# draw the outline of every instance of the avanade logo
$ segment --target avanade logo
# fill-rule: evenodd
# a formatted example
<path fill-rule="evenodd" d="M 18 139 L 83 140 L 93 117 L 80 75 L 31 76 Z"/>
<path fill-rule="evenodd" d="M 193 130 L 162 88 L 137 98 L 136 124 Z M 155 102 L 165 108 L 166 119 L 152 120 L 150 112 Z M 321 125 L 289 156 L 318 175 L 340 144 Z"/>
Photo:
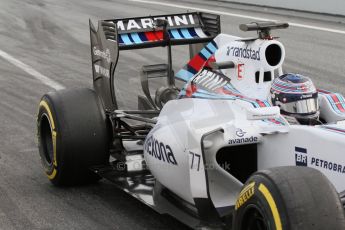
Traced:
<path fill-rule="evenodd" d="M 237 137 L 239 137 L 240 138 L 230 139 L 228 142 L 228 144 L 232 145 L 235 144 L 254 143 L 257 143 L 258 141 L 258 137 L 252 136 L 248 137 L 244 137 L 246 133 L 247 132 L 245 132 L 241 129 L 237 129 L 236 132 L 235 131 Z"/>

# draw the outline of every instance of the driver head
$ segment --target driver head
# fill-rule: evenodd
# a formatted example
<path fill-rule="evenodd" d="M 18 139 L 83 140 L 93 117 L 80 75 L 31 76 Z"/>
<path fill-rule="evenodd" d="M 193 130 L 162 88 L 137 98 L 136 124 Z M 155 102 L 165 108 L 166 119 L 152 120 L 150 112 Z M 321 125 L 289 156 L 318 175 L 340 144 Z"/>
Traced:
<path fill-rule="evenodd" d="M 274 106 L 280 106 L 281 114 L 289 116 L 296 118 L 299 123 L 304 124 L 311 124 L 318 119 L 319 115 L 318 93 L 313 83 L 309 78 L 302 75 L 292 73 L 288 73 L 278 77 L 273 81 L 270 92 L 271 94 L 271 101 Z"/>

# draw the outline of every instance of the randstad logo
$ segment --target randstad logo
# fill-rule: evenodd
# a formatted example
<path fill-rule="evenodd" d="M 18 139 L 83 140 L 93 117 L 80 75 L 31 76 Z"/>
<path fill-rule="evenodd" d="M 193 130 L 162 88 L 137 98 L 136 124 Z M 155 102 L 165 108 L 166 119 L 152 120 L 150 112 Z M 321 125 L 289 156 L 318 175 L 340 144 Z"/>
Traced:
<path fill-rule="evenodd" d="M 250 48 L 249 49 L 247 45 L 244 49 L 244 47 L 227 47 L 227 54 L 228 56 L 232 56 L 246 59 L 250 59 L 260 61 L 260 48 L 257 50 Z"/>

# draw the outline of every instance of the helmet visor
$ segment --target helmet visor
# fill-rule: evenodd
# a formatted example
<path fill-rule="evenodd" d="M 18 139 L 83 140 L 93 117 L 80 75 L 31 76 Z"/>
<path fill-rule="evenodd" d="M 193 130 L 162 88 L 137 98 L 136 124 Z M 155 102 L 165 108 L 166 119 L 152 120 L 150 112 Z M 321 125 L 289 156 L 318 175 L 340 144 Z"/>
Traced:
<path fill-rule="evenodd" d="M 308 114 L 315 113 L 319 110 L 318 101 L 316 98 L 312 98 L 308 99 L 302 100 L 286 103 L 284 103 L 280 104 L 281 109 L 286 112 L 290 113 L 301 114 Z"/>

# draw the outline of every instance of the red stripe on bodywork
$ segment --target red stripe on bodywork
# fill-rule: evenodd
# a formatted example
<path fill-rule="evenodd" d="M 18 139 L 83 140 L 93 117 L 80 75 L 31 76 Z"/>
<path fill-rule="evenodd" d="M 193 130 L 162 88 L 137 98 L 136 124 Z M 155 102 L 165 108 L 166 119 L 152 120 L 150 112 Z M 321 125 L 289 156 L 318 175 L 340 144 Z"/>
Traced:
<path fill-rule="evenodd" d="M 197 55 L 193 58 L 192 58 L 188 64 L 196 71 L 199 71 L 202 67 L 205 62 L 205 60 L 199 55 Z"/>
<path fill-rule="evenodd" d="M 144 33 L 148 41 L 154 41 L 163 40 L 163 31 L 156 31 L 154 32 L 146 32 Z"/>
<path fill-rule="evenodd" d="M 239 98 L 244 98 L 244 96 L 233 92 L 228 90 L 229 89 L 222 88 L 220 88 L 216 90 L 216 93 L 221 94 L 235 96 Z"/>
<path fill-rule="evenodd" d="M 187 86 L 186 93 L 186 97 L 192 97 L 192 96 L 197 90 L 197 86 L 192 83 L 191 84 Z"/>
<path fill-rule="evenodd" d="M 266 107 L 266 104 L 263 102 L 259 100 L 256 100 L 256 101 L 259 105 L 261 107 Z"/>
<path fill-rule="evenodd" d="M 332 127 L 322 127 L 322 128 L 331 130 L 339 132 L 345 133 L 345 130 L 340 129 Z"/>
<path fill-rule="evenodd" d="M 331 92 L 329 91 L 324 90 L 320 89 L 317 89 L 318 92 L 326 94 L 331 94 Z"/>
<path fill-rule="evenodd" d="M 270 121 L 276 124 L 283 124 L 275 119 L 267 119 Z"/>
<path fill-rule="evenodd" d="M 213 54 L 206 60 L 205 67 L 207 67 L 211 68 L 210 63 L 216 62 L 216 60 Z"/>
<path fill-rule="evenodd" d="M 334 100 L 335 104 L 337 107 L 341 112 L 345 112 L 345 110 L 342 105 L 337 96 L 338 95 L 332 94 L 331 95 L 332 99 Z"/>

